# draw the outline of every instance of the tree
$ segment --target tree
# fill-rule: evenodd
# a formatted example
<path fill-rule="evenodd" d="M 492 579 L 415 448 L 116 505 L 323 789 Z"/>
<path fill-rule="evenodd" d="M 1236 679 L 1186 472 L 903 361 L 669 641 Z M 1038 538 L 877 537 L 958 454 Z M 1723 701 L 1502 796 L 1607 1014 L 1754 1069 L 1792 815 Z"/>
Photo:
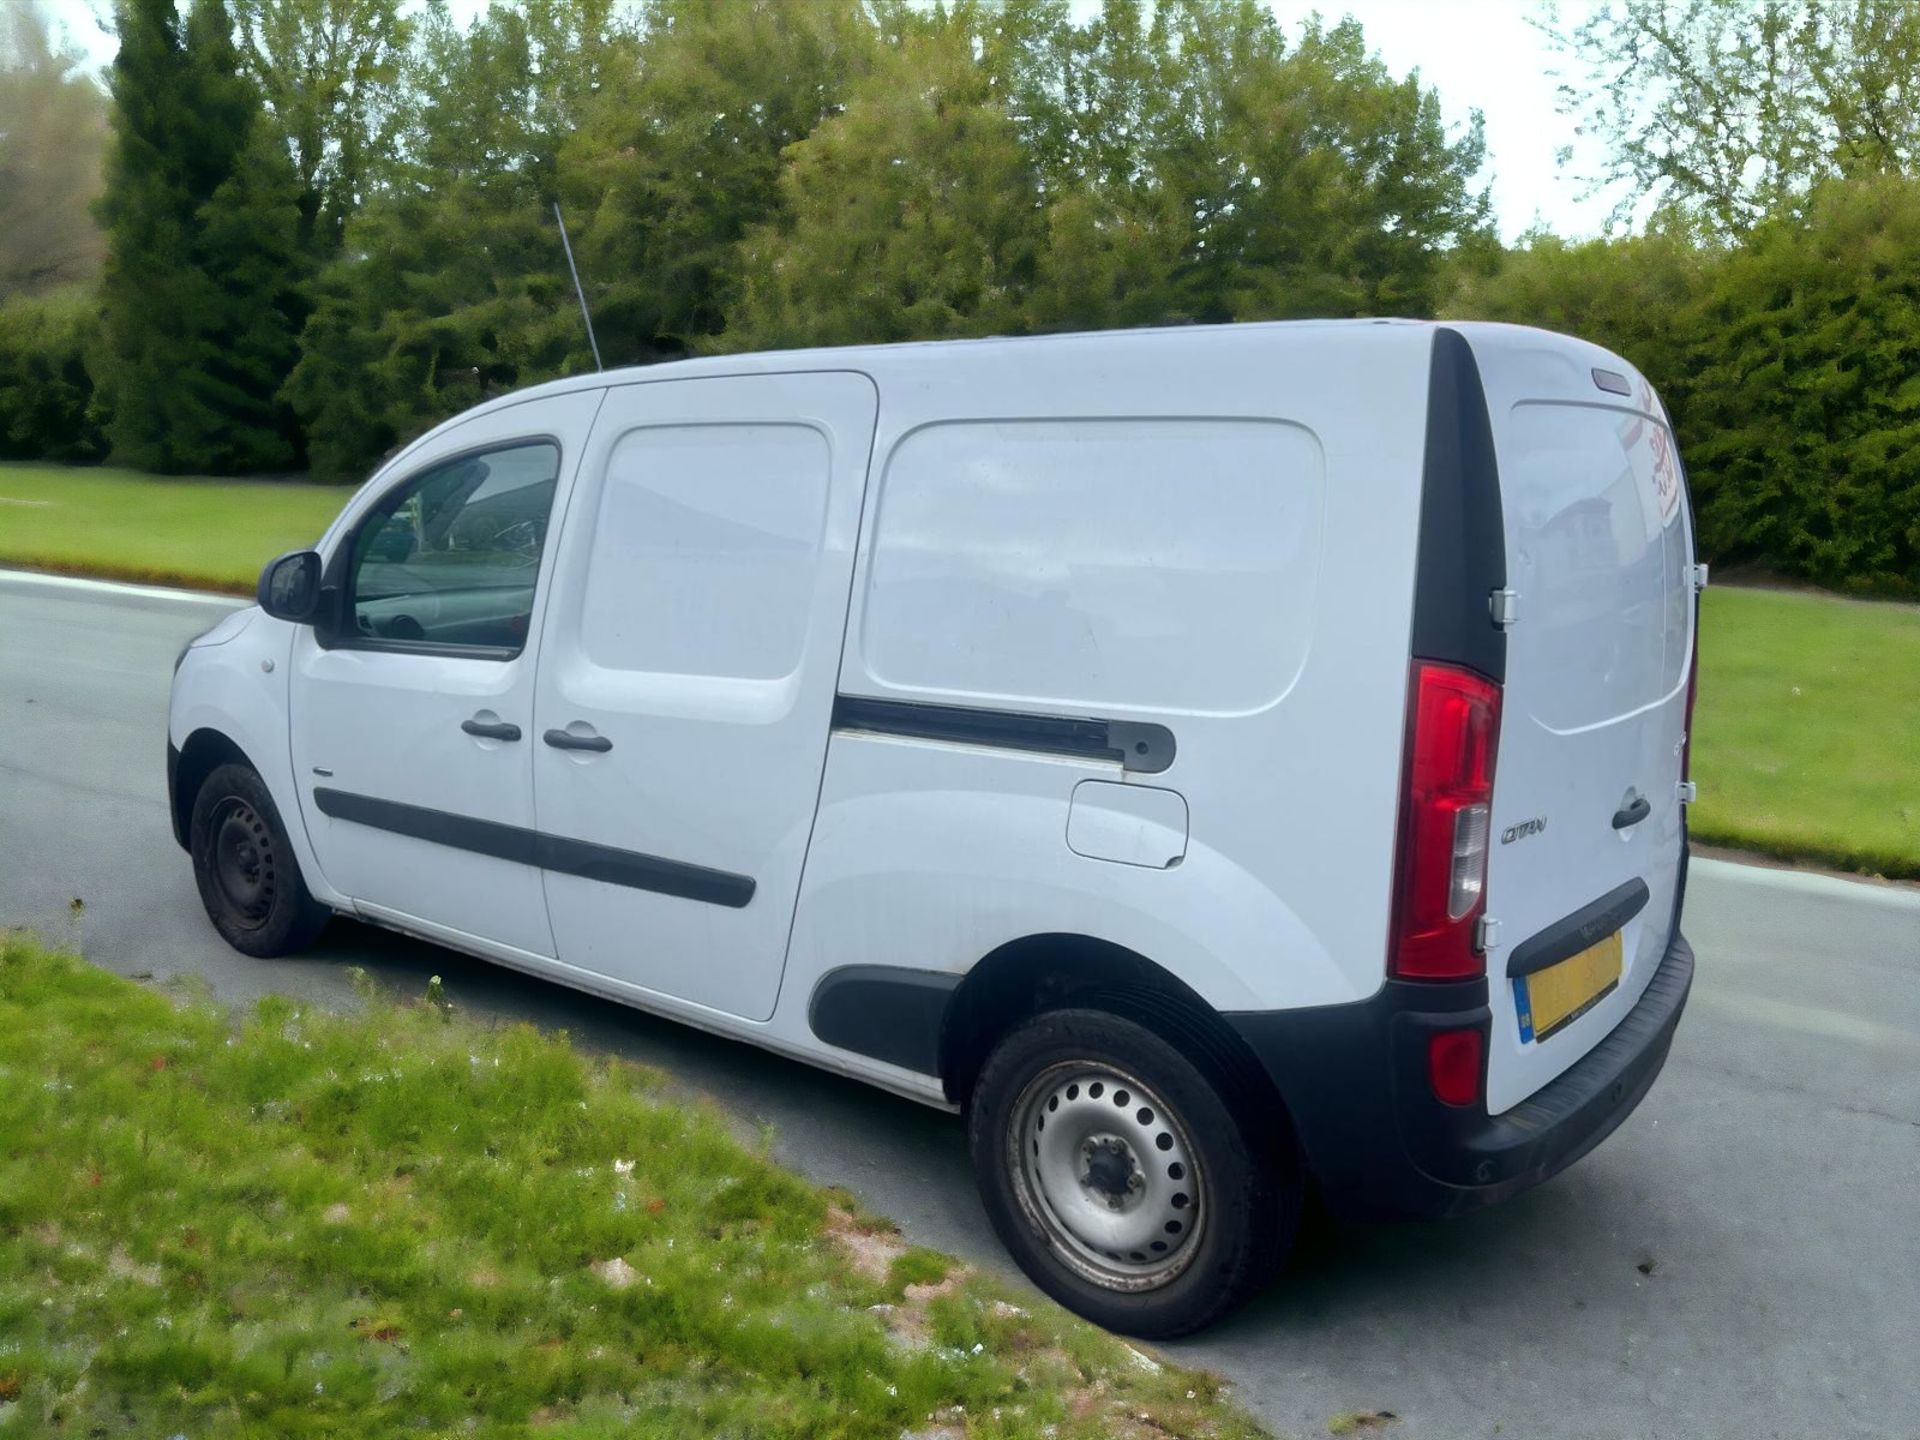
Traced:
<path fill-rule="evenodd" d="M 99 190 L 107 127 L 107 96 L 80 70 L 81 56 L 55 44 L 40 6 L 28 0 L 8 6 L 0 17 L 0 296 L 44 291 L 93 279 L 100 265 L 104 241 L 89 209 Z"/>
<path fill-rule="evenodd" d="M 738 245 L 751 229 L 770 220 L 778 207 L 781 156 L 846 103 L 850 85 L 872 66 L 876 33 L 854 0 L 669 0 L 652 8 L 631 62 L 614 68 L 560 152 L 561 186 L 581 224 L 577 244 L 604 352 L 625 362 L 675 354 L 720 331 L 738 281 Z"/>
<path fill-rule="evenodd" d="M 1607 152 L 1594 187 L 1627 187 L 1613 219 L 1621 223 L 1648 199 L 1723 238 L 1739 238 L 1768 216 L 1802 206 L 1820 180 L 1843 175 L 1911 173 L 1920 154 L 1920 7 L 1907 0 L 1606 0 L 1584 20 L 1568 27 L 1551 10 L 1543 28 L 1579 70 L 1561 89 L 1562 109 L 1603 142 Z"/>
<path fill-rule="evenodd" d="M 1329 29 L 1312 19 L 1290 51 L 1266 11 L 1250 4 L 1220 11 L 1194 0 L 1170 3 L 1178 55 L 1172 112 L 1183 118 L 1170 133 L 1160 173 L 1195 218 L 1188 288 L 1197 314 L 1241 320 L 1360 314 L 1429 315 L 1438 301 L 1443 257 L 1456 245 L 1477 242 L 1489 226 L 1490 202 L 1475 180 L 1485 157 L 1478 113 L 1460 137 L 1449 136 L 1435 92 L 1421 85 L 1417 73 L 1396 79 L 1367 47 L 1360 25 L 1349 19 Z"/>
<path fill-rule="evenodd" d="M 552 217 L 558 152 L 613 68 L 627 62 L 632 38 L 613 18 L 611 0 L 537 0 L 518 8 L 496 7 L 463 31 L 439 4 L 422 15 L 407 69 L 410 104 L 401 117 L 399 159 L 391 177 L 348 223 L 341 253 L 321 274 L 297 365 L 284 393 L 311 437 L 312 470 L 323 479 L 355 479 L 384 451 L 491 394 L 592 366 Z"/>
<path fill-rule="evenodd" d="M 183 22 L 171 0 L 123 0 L 118 15 L 121 45 L 112 70 L 113 137 L 100 213 L 107 226 L 108 252 L 101 292 L 104 327 L 100 381 L 114 412 L 109 433 L 116 453 L 135 466 L 166 472 L 274 468 L 294 463 L 297 432 L 274 400 L 292 362 L 299 310 L 293 249 L 296 220 L 291 169 L 284 150 L 266 132 L 258 94 L 240 72 L 224 0 L 196 0 Z"/>
<path fill-rule="evenodd" d="M 851 91 L 846 109 L 790 149 L 780 180 L 783 218 L 754 232 L 743 246 L 743 292 L 722 342 L 729 347 L 791 346 L 979 335 L 1018 327 L 1045 228 L 1036 175 L 1027 149 L 957 26 L 909 36 Z"/>
<path fill-rule="evenodd" d="M 1531 234 L 1481 272 L 1465 271 L 1441 307 L 1442 317 L 1502 321 L 1577 335 L 1616 351 L 1634 364 L 1656 385 L 1670 413 L 1685 417 L 1693 379 L 1699 307 L 1718 255 L 1702 249 L 1686 231 L 1657 227 L 1645 235 L 1574 242 L 1546 233 Z"/>
<path fill-rule="evenodd" d="M 302 246 L 325 256 L 337 251 L 346 221 L 362 201 L 369 181 L 393 161 L 400 118 L 400 83 L 412 26 L 397 0 L 235 0 L 235 19 L 244 67 L 260 90 L 264 104 L 291 151 L 299 185 L 297 202 Z"/>

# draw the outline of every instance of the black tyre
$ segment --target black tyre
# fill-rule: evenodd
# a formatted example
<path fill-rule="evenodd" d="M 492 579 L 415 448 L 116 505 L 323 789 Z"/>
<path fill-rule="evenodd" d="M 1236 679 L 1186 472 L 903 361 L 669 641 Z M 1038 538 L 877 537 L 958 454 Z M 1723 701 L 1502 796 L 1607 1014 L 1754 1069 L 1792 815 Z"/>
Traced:
<path fill-rule="evenodd" d="M 190 848 L 201 898 L 212 923 L 228 943 L 245 954 L 265 958 L 296 952 L 312 942 L 331 913 L 311 897 L 301 875 L 283 823 L 264 783 L 250 767 L 231 762 L 214 769 L 195 796 L 190 823 Z"/>
<path fill-rule="evenodd" d="M 1007 1034 L 990 1056 L 973 1092 L 968 1123 L 973 1163 L 985 1207 L 1004 1244 L 1035 1284 L 1069 1309 L 1111 1330 L 1147 1338 L 1169 1338 L 1198 1330 L 1237 1306 L 1271 1278 L 1292 1244 L 1303 1188 L 1288 1147 L 1254 1131 L 1202 1068 L 1158 1034 L 1128 1019 L 1098 1009 L 1043 1012 Z"/>

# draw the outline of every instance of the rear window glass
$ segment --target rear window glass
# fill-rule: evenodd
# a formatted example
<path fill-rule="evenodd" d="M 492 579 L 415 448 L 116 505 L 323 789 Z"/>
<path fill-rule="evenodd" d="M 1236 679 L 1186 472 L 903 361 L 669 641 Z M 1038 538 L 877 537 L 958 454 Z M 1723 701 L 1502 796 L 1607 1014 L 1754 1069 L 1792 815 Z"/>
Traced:
<path fill-rule="evenodd" d="M 594 528 L 581 635 L 582 648 L 595 665 L 614 670 L 763 679 L 782 678 L 797 668 L 804 646 L 825 515 L 830 457 L 826 438 L 810 426 L 782 423 L 667 425 L 636 430 L 619 441 L 611 455 Z"/>
<path fill-rule="evenodd" d="M 1551 728 L 1569 729 L 1596 724 L 1653 702 L 1674 689 L 1683 674 L 1688 647 L 1685 534 L 1676 455 L 1666 427 L 1638 412 L 1608 407 L 1528 402 L 1515 406 L 1503 463 L 1508 523 L 1518 543 L 1519 572 L 1509 579 L 1521 593 L 1522 621 L 1510 638 L 1531 677 L 1532 713 Z"/>
<path fill-rule="evenodd" d="M 1245 712 L 1270 704 L 1287 690 L 1304 659 L 1315 578 L 1324 465 L 1319 443 L 1309 430 L 1278 421 L 1168 418 L 943 423 L 914 431 L 893 450 L 885 469 L 868 570 L 861 636 L 864 660 L 875 679 L 890 687 L 973 702 L 1006 701 L 1068 709 L 1120 706 L 1209 713 Z"/>

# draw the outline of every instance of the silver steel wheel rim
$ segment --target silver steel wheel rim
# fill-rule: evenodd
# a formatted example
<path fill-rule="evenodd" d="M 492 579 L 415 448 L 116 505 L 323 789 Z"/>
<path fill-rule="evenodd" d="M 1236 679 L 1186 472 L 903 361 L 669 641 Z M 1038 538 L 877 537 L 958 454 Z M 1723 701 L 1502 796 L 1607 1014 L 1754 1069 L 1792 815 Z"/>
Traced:
<path fill-rule="evenodd" d="M 1025 1215 L 1049 1237 L 1056 1253 L 1077 1275 L 1102 1288 L 1126 1292 L 1148 1291 L 1168 1284 L 1191 1264 L 1206 1224 L 1202 1172 L 1182 1121 L 1154 1092 L 1135 1077 L 1103 1063 L 1080 1061 L 1052 1065 L 1029 1081 L 1012 1108 L 1008 1140 L 1014 1192 Z"/>

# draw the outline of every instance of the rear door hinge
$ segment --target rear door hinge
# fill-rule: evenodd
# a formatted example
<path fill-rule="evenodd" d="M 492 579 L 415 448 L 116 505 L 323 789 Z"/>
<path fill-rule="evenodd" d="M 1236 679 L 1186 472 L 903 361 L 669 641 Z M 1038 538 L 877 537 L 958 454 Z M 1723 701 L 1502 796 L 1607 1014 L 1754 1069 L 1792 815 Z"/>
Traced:
<path fill-rule="evenodd" d="M 1474 947 L 1477 952 L 1485 954 L 1498 947 L 1501 923 L 1498 919 L 1490 916 L 1482 915 L 1476 923 L 1474 937 Z"/>
<path fill-rule="evenodd" d="M 1709 581 L 1709 564 L 1702 562 L 1689 566 L 1689 578 L 1692 590 L 1697 593 L 1707 588 Z"/>
<path fill-rule="evenodd" d="M 1677 783 L 1676 790 L 1678 801 L 1683 805 L 1690 805 L 1696 802 L 1697 794 L 1697 783 L 1689 780 Z"/>
<path fill-rule="evenodd" d="M 1502 588 L 1490 591 L 1490 611 L 1493 623 L 1498 627 L 1504 629 L 1517 624 L 1519 593 L 1511 588 Z"/>

